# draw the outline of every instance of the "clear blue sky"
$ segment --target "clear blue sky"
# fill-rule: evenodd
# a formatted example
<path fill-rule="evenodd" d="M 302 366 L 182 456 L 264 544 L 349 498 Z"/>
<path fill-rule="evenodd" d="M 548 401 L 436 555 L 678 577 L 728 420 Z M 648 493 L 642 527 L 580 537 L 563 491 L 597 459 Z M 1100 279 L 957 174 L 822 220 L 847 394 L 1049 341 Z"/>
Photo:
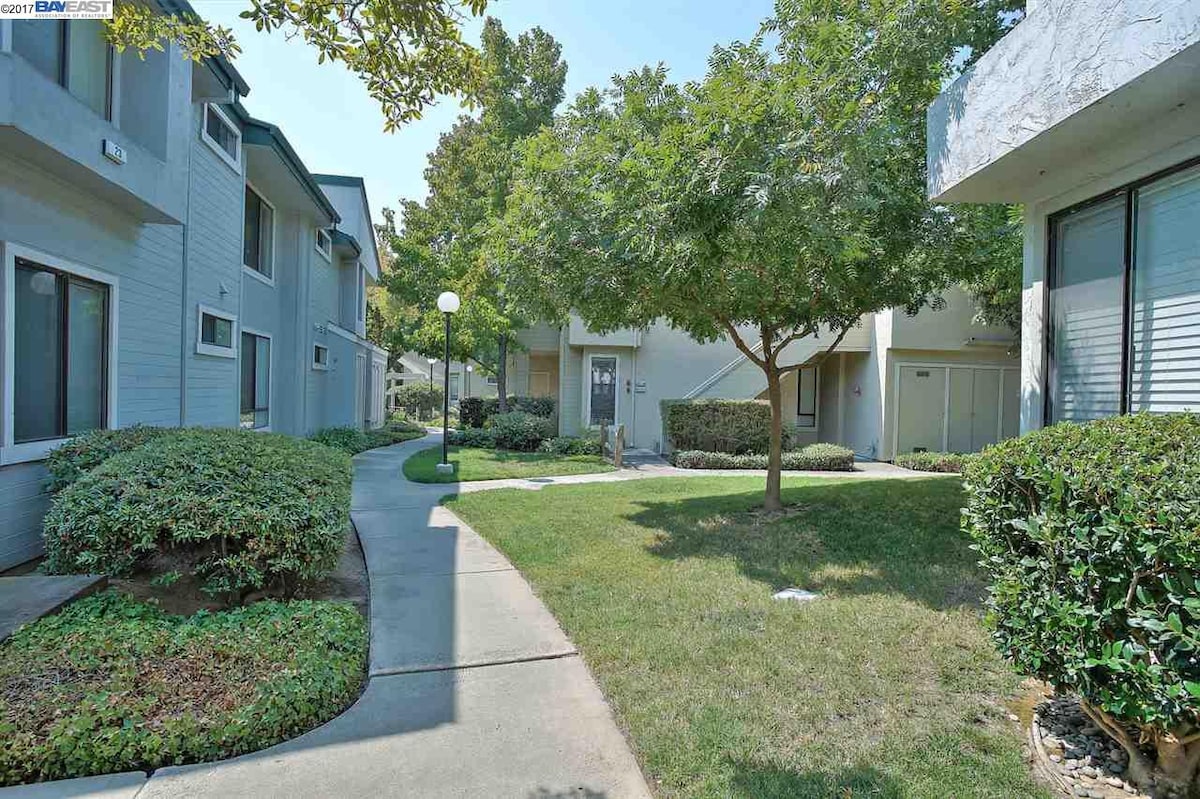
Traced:
<path fill-rule="evenodd" d="M 312 50 L 299 39 L 289 41 L 279 32 L 263 35 L 237 17 L 249 4 L 244 0 L 192 0 L 197 11 L 209 21 L 233 28 L 244 50 L 235 63 L 252 88 L 244 103 L 252 115 L 279 125 L 311 171 L 364 176 L 372 209 L 377 220 L 383 207 L 395 207 L 399 198 L 423 199 L 426 193 L 423 172 L 426 156 L 461 111 L 454 100 L 444 100 L 422 119 L 393 134 L 383 134 L 380 112 L 357 78 L 339 65 L 318 65 Z M 675 81 L 702 78 L 712 45 L 750 38 L 773 7 L 769 0 L 492 0 L 487 13 L 500 19 L 511 36 L 538 25 L 560 41 L 568 65 L 567 102 L 587 86 L 606 84 L 611 75 L 664 61 Z M 477 45 L 480 24 L 470 24 L 467 36 Z"/>

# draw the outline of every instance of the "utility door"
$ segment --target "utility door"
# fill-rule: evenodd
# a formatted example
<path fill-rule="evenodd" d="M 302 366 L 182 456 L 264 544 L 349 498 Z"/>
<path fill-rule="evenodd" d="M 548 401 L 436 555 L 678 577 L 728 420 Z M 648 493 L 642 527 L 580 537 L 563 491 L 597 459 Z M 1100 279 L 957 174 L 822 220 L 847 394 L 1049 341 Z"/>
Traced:
<path fill-rule="evenodd" d="M 943 367 L 901 366 L 898 390 L 898 419 L 897 452 L 904 453 L 919 451 L 942 451 L 944 446 L 947 370 Z"/>

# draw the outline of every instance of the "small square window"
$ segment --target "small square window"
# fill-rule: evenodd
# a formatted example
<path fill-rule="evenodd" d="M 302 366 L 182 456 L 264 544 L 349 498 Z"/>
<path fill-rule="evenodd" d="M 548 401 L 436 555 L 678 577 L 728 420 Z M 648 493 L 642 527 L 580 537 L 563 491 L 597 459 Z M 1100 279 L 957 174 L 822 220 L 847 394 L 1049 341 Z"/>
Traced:
<path fill-rule="evenodd" d="M 200 305 L 198 312 L 198 331 L 197 354 L 231 358 L 236 357 L 235 342 L 236 317 L 220 310 Z"/>
<path fill-rule="evenodd" d="M 313 351 L 313 357 L 312 368 L 315 370 L 327 370 L 329 361 L 329 348 L 320 344 L 314 344 Z"/>
<path fill-rule="evenodd" d="M 202 133 L 202 139 L 229 165 L 236 170 L 240 170 L 240 134 L 237 129 L 225 114 L 216 105 L 206 105 Z"/>
<path fill-rule="evenodd" d="M 330 235 L 326 230 L 318 228 L 315 232 L 315 249 L 327 260 L 331 260 L 331 239 Z"/>
<path fill-rule="evenodd" d="M 487 385 L 492 386 L 498 385 L 498 380 L 497 376 L 493 375 L 486 375 L 486 381 Z"/>

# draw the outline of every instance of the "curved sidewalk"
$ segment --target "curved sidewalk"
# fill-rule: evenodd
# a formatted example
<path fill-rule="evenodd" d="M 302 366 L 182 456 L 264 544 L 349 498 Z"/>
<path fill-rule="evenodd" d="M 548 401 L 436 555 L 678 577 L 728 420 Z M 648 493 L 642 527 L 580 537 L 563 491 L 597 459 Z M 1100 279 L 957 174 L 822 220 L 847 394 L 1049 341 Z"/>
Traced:
<path fill-rule="evenodd" d="M 2 796 L 103 796 L 112 799 L 184 797 L 347 797 L 512 797 L 516 799 L 648 799 L 650 793 L 597 685 L 556 622 L 510 562 L 438 502 L 455 486 L 422 486 L 406 481 L 400 466 L 409 455 L 441 440 L 437 435 L 355 456 L 352 514 L 363 548 L 370 581 L 370 680 L 362 697 L 342 715 L 301 737 L 253 754 L 216 763 L 159 769 L 151 776 L 126 774 L 0 790 Z"/>

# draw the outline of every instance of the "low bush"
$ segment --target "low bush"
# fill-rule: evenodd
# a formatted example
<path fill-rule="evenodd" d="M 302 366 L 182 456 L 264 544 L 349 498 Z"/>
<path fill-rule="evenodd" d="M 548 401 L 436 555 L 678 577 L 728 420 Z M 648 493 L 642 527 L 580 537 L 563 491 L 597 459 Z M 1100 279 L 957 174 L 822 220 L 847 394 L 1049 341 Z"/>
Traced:
<path fill-rule="evenodd" d="M 938 452 L 913 452 L 897 454 L 894 459 L 894 465 L 911 470 L 945 473 L 961 473 L 966 462 L 971 456 L 967 454 Z"/>
<path fill-rule="evenodd" d="M 323 429 L 311 435 L 310 439 L 318 443 L 341 450 L 353 455 L 367 450 L 399 443 L 423 437 L 427 433 L 422 426 L 408 421 L 391 421 L 378 429 L 366 430 L 350 427 L 337 427 Z"/>
<path fill-rule="evenodd" d="M 45 464 L 51 476 L 49 488 L 53 493 L 62 490 L 86 473 L 100 464 L 110 456 L 136 448 L 171 429 L 139 425 L 112 430 L 94 430 L 74 437 L 50 452 Z"/>
<path fill-rule="evenodd" d="M 110 592 L 76 601 L 60 612 L 20 629 L 0 649 L 0 785 L 154 769 L 163 766 L 216 760 L 258 750 L 309 730 L 339 713 L 358 695 L 365 673 L 368 634 L 363 617 L 349 604 L 329 602 L 262 602 L 229 611 L 203 612 L 189 617 L 169 616 L 153 605 Z"/>
<path fill-rule="evenodd" d="M 543 440 L 553 437 L 557 430 L 550 419 L 518 411 L 492 416 L 490 429 L 494 437 L 496 447 L 517 451 L 528 452 L 537 450 Z"/>
<path fill-rule="evenodd" d="M 411 382 L 403 385 L 395 392 L 393 400 L 395 406 L 410 418 L 429 419 L 436 413 L 440 413 L 443 406 L 443 393 L 440 387 L 425 382 Z"/>
<path fill-rule="evenodd" d="M 496 447 L 496 437 L 494 431 L 490 429 L 472 428 L 449 430 L 449 443 L 458 446 L 490 449 Z"/>
<path fill-rule="evenodd" d="M 782 453 L 782 466 L 784 470 L 823 471 L 853 471 L 854 454 L 852 450 L 832 444 L 819 443 L 809 445 L 799 450 Z M 674 452 L 670 457 L 671 463 L 679 468 L 696 469 L 766 469 L 768 456 L 760 454 L 736 454 L 690 450 Z"/>
<path fill-rule="evenodd" d="M 1021 670 L 1082 698 L 1084 711 L 1130 755 L 1130 776 L 1144 784 L 1152 776 L 1163 794 L 1182 795 L 1194 782 L 1200 753 L 1200 637 L 1200 415 L 1128 415 L 1079 425 L 1061 424 L 1002 442 L 971 458 L 965 469 L 967 504 L 963 517 L 964 529 L 973 537 L 991 583 L 985 602 L 998 648 Z M 1157 760 L 1152 761 L 1140 744 L 1155 747 Z"/>
<path fill-rule="evenodd" d="M 599 438 L 589 437 L 559 436 L 541 441 L 538 451 L 558 455 L 602 455 Z"/>
<path fill-rule="evenodd" d="M 462 399 L 459 404 L 460 421 L 464 427 L 477 428 L 486 426 L 495 415 L 499 414 L 499 399 L 494 397 L 486 398 L 473 397 Z M 553 417 L 556 411 L 556 400 L 551 397 L 537 397 L 509 396 L 508 401 L 509 412 L 520 412 L 547 418 Z"/>
<path fill-rule="evenodd" d="M 44 521 L 47 572 L 53 573 L 100 573 L 119 577 L 137 570 L 191 572 L 207 593 L 239 599 L 250 591 L 266 588 L 293 591 L 300 583 L 324 578 L 337 564 L 349 515 L 351 471 L 349 456 L 332 448 L 288 436 L 227 429 L 186 429 L 155 437 L 137 448 L 112 456 L 55 495 Z"/>
<path fill-rule="evenodd" d="M 746 400 L 703 399 L 699 400 L 668 400 L 662 402 L 662 412 L 666 434 L 674 449 L 735 454 L 766 453 L 769 449 L 771 417 L 770 406 L 766 401 Z"/>

